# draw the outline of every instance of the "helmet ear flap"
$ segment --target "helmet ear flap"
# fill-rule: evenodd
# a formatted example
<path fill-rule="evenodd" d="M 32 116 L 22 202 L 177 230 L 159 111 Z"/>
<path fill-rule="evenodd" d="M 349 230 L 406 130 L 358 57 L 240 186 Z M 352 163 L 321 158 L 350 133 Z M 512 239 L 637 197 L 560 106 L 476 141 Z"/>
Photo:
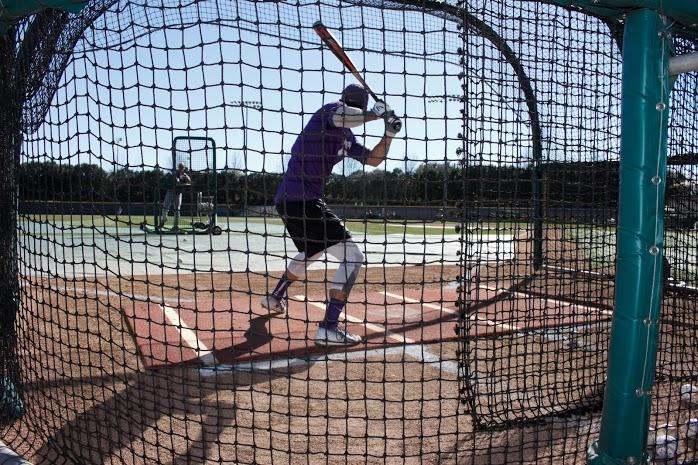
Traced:
<path fill-rule="evenodd" d="M 357 84 L 350 84 L 343 90 L 341 99 L 346 105 L 366 110 L 368 105 L 368 92 L 361 86 Z"/>

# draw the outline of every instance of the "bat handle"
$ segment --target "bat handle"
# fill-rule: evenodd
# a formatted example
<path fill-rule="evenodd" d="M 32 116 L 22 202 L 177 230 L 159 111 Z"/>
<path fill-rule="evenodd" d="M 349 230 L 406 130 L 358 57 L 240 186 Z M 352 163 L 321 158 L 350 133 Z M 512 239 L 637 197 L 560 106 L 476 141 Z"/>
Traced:
<path fill-rule="evenodd" d="M 390 124 L 392 128 L 396 133 L 401 131 L 402 127 L 402 121 L 398 118 L 397 120 L 389 123 Z M 389 112 L 391 113 L 385 115 L 385 121 L 388 122 L 392 117 L 396 117 L 394 111 Z"/>

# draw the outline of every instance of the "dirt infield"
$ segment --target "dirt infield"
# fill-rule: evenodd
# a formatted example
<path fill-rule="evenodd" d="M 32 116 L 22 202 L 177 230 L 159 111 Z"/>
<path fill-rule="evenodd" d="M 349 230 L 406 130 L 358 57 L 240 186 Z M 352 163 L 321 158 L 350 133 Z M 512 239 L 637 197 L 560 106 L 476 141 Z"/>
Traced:
<path fill-rule="evenodd" d="M 137 276 L 119 283 L 124 291 L 143 294 L 149 291 L 154 292 L 161 289 L 168 295 L 179 292 L 184 297 L 193 292 L 225 292 L 230 291 L 246 293 L 257 296 L 261 296 L 274 287 L 282 272 L 268 273 L 193 273 L 182 271 L 181 273 L 149 276 Z M 460 268 L 456 265 L 441 265 L 394 267 L 373 267 L 362 270 L 357 278 L 355 290 L 372 291 L 379 291 L 387 288 L 395 290 L 403 288 L 412 289 L 435 286 L 441 287 L 443 283 L 455 282 Z M 294 284 L 294 288 L 299 286 L 313 294 L 324 292 L 328 289 L 336 270 L 310 270 L 305 281 Z M 99 279 L 95 280 L 102 286 L 115 286 L 108 279 Z"/>
<path fill-rule="evenodd" d="M 465 314 L 482 339 L 473 339 L 471 356 L 500 377 L 496 384 L 483 384 L 477 412 L 460 398 L 458 342 L 448 338 L 405 343 L 383 340 L 354 351 L 291 353 L 273 363 L 165 364 L 149 368 L 128 320 L 138 305 L 149 305 L 167 299 L 230 303 L 239 294 L 255 303 L 278 278 L 259 274 L 190 274 L 87 281 L 56 279 L 24 282 L 21 332 L 27 413 L 3 438 L 36 464 L 285 463 L 428 463 L 476 464 L 549 463 L 563 451 L 578 451 L 568 463 L 586 463 L 586 448 L 598 435 L 598 418 L 593 415 L 566 415 L 530 425 L 515 424 L 517 411 L 529 420 L 537 415 L 533 404 L 545 415 L 558 414 L 558 405 L 575 402 L 566 389 L 579 381 L 588 386 L 591 374 L 571 368 L 555 376 L 556 364 L 589 362 L 594 356 L 589 347 L 604 340 L 553 338 L 556 333 L 537 330 L 603 321 L 613 287 L 603 282 L 595 287 L 569 274 L 533 276 L 519 283 L 494 280 L 496 268 L 491 267 L 468 302 L 475 307 Z M 387 291 L 417 300 L 417 306 L 431 303 L 455 310 L 456 266 L 371 268 L 358 279 L 356 299 L 369 302 L 372 294 Z M 290 294 L 323 295 L 332 272 L 312 271 L 306 283 L 295 283 Z M 543 374 L 557 391 L 538 391 L 540 398 L 522 396 L 535 375 Z M 685 308 L 672 318 L 688 318 L 689 299 L 672 296 L 672 306 Z M 568 301 L 565 293 L 597 301 L 598 307 Z M 499 426 L 490 429 L 472 420 L 489 414 Z M 671 376 L 689 368 L 690 359 L 673 362 Z M 691 338 L 688 322 L 686 331 L 669 333 L 674 340 Z M 526 346 L 512 346 L 523 328 L 528 340 Z M 492 330 L 493 324 L 516 326 L 515 330 Z M 510 275 L 523 276 L 523 267 Z M 553 353 L 550 348 L 563 348 L 565 352 Z M 554 310 L 553 317 L 539 312 Z M 485 288 L 496 281 L 500 287 Z M 268 339 L 257 350 L 270 344 Z"/>
<path fill-rule="evenodd" d="M 360 462 L 373 455 L 437 457 L 441 442 L 440 431 L 457 431 L 454 421 L 440 417 L 441 399 L 452 399 L 447 410 L 452 418 L 457 412 L 456 368 L 442 373 L 441 363 L 456 365 L 455 348 L 434 344 L 427 352 L 430 363 L 414 358 L 405 347 L 388 348 L 375 346 L 339 361 L 316 360 L 297 366 L 247 373 L 213 370 L 204 375 L 196 366 L 147 369 L 141 362 L 140 351 L 126 322 L 124 310 L 136 306 L 136 299 L 222 297 L 234 292 L 259 297 L 277 277 L 241 273 L 226 275 L 199 274 L 125 280 L 104 279 L 89 283 L 54 279 L 24 283 L 25 305 L 21 319 L 25 325 L 20 338 L 25 341 L 24 366 L 28 367 L 26 392 L 29 409 L 24 421 L 42 420 L 42 426 L 34 425 L 44 436 L 19 441 L 19 451 L 39 463 L 62 463 L 51 454 L 59 449 L 68 463 L 166 463 L 186 457 L 197 463 L 291 463 L 318 460 L 331 449 L 335 457 L 356 455 Z M 457 267 L 424 267 L 370 269 L 357 288 L 370 291 L 383 289 L 395 291 L 425 289 L 455 278 Z M 306 292 L 324 292 L 326 273 L 310 272 Z M 385 430 L 361 445 L 341 438 L 367 436 L 366 430 Z M 422 412 L 409 421 L 402 416 L 408 411 Z M 367 417 L 367 412 L 381 412 L 377 418 Z M 390 433 L 390 424 L 402 425 Z M 20 436 L 28 431 L 19 424 Z M 343 382 L 327 384 L 332 378 Z M 409 439 L 423 437 L 423 442 Z"/>

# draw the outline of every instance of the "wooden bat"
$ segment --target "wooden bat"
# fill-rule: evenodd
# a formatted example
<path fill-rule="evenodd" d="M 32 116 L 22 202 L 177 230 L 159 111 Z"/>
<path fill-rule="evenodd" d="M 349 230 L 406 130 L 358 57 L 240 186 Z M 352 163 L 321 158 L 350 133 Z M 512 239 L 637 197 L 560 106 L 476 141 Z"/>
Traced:
<path fill-rule="evenodd" d="M 322 23 L 321 21 L 318 21 L 313 24 L 313 28 L 323 41 L 340 61 L 354 76 L 359 82 L 369 93 L 376 102 L 380 100 L 367 84 L 343 48 L 341 44 L 333 35 Z"/>

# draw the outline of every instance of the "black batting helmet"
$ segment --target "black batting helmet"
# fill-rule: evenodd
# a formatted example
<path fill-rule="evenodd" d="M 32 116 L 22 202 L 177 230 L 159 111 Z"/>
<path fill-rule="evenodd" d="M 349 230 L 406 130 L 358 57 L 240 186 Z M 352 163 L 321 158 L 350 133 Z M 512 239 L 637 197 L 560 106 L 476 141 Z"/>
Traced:
<path fill-rule="evenodd" d="M 341 101 L 347 105 L 353 107 L 360 108 L 366 110 L 368 103 L 368 93 L 361 85 L 355 84 L 350 84 L 342 91 Z"/>

